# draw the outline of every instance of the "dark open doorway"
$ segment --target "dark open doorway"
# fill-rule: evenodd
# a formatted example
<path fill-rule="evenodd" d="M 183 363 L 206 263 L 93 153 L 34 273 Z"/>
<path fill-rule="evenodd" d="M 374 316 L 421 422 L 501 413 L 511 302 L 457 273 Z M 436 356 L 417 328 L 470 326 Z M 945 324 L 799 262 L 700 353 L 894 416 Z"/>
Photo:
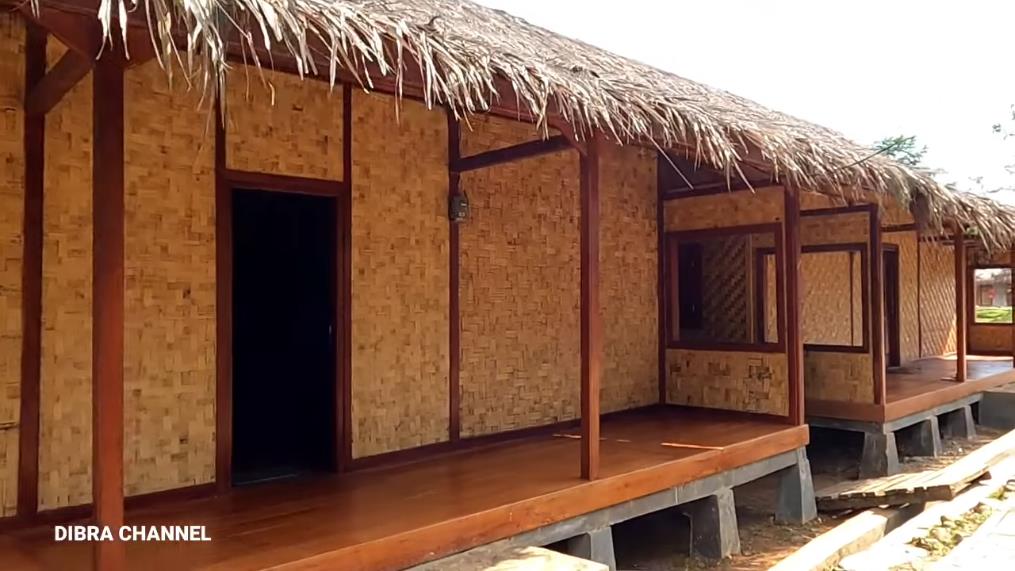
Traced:
<path fill-rule="evenodd" d="M 888 367 L 898 367 L 902 365 L 901 359 L 900 324 L 900 276 L 899 253 L 896 248 L 892 247 L 884 249 L 884 302 L 885 318 L 884 322 L 885 330 L 886 363 Z"/>
<path fill-rule="evenodd" d="M 335 321 L 336 287 L 335 198 L 240 189 L 233 193 L 233 435 L 232 458 L 233 482 L 239 484 L 274 479 L 334 468 L 336 443 Z"/>

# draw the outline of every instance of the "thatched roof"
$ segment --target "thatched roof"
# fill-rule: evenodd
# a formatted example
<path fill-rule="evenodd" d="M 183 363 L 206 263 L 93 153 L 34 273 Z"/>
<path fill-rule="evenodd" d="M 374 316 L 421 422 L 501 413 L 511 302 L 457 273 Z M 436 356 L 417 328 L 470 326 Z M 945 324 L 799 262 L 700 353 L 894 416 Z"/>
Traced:
<path fill-rule="evenodd" d="M 428 101 L 448 105 L 460 113 L 481 111 L 509 86 L 522 107 L 542 123 L 549 114 L 558 114 L 581 134 L 597 129 L 624 142 L 651 142 L 663 148 L 678 148 L 736 178 L 740 163 L 763 164 L 774 177 L 792 182 L 803 188 L 835 196 L 858 196 L 855 189 L 870 190 L 908 205 L 919 196 L 920 215 L 933 225 L 952 220 L 966 225 L 991 247 L 1015 242 L 1015 211 L 991 200 L 953 192 L 929 177 L 854 143 L 837 132 L 766 108 L 736 95 L 698 83 L 537 27 L 519 18 L 463 0 L 102 0 L 100 15 L 107 33 L 118 34 L 115 15 L 125 1 L 127 11 L 137 2 L 157 25 L 153 27 L 163 57 L 174 56 L 180 32 L 187 32 L 190 44 L 185 50 L 212 85 L 226 76 L 229 38 L 251 48 L 287 51 L 309 72 L 335 78 L 339 69 L 365 78 L 368 69 L 398 76 L 411 72 L 422 76 Z"/>

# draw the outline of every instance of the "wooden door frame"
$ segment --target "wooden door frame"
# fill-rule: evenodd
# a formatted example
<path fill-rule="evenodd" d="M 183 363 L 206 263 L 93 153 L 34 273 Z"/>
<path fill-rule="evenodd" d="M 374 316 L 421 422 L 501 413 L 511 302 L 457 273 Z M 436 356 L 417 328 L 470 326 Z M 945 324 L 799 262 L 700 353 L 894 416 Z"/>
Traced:
<path fill-rule="evenodd" d="M 235 191 L 247 189 L 290 194 L 300 194 L 334 198 L 336 207 L 335 218 L 336 239 L 334 264 L 336 301 L 335 306 L 335 436 L 331 462 L 334 472 L 347 471 L 351 461 L 351 385 L 350 381 L 351 325 L 351 193 L 348 181 L 334 181 L 225 169 L 223 144 L 217 144 L 216 207 L 216 283 L 217 302 L 216 361 L 216 485 L 220 494 L 232 488 L 233 414 L 233 225 L 232 199 Z"/>
<path fill-rule="evenodd" d="M 882 264 L 890 252 L 894 259 L 894 301 L 893 313 L 887 310 L 891 309 L 887 306 L 887 295 L 885 299 L 885 323 L 887 327 L 887 336 L 885 340 L 885 358 L 887 366 L 902 366 L 901 327 L 901 273 L 902 267 L 899 247 L 895 244 L 883 244 L 882 251 Z M 891 285 L 888 278 L 889 273 L 886 269 L 883 273 L 883 290 L 877 295 L 884 295 L 886 288 Z M 894 353 L 898 362 L 894 363 L 890 361 L 890 356 Z M 888 268 L 887 263 L 883 267 Z"/>

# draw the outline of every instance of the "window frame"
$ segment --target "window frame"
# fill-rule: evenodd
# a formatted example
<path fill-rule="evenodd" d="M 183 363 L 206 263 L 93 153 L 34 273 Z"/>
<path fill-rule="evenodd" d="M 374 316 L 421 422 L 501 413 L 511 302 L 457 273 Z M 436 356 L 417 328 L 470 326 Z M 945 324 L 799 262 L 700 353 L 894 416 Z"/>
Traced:
<path fill-rule="evenodd" d="M 969 326 L 984 327 L 1003 327 L 1007 328 L 1015 325 L 1015 303 L 1013 303 L 1012 321 L 1006 322 L 978 322 L 976 319 L 976 287 L 975 274 L 977 270 L 1005 270 L 1009 271 L 1009 275 L 1015 280 L 1015 271 L 1012 266 L 999 264 L 976 264 L 969 267 L 967 282 L 967 318 Z M 1015 302 L 1010 296 L 1009 302 Z M 1009 296 L 1013 293 L 1010 289 Z"/>
<path fill-rule="evenodd" d="M 699 241 L 703 239 L 768 233 L 773 236 L 777 267 L 784 268 L 783 235 L 783 224 L 779 222 L 704 229 L 668 231 L 664 234 L 664 257 L 663 272 L 664 294 L 662 301 L 664 305 L 664 330 L 665 348 L 670 349 L 702 350 L 765 353 L 786 353 L 785 271 L 777 271 L 777 286 L 778 342 L 755 342 L 751 343 L 683 340 L 679 338 L 680 323 L 679 306 L 679 247 L 681 242 Z M 759 281 L 755 275 L 755 293 Z"/>
<path fill-rule="evenodd" d="M 869 247 L 867 243 L 859 242 L 855 243 L 815 244 L 801 246 L 801 258 L 808 253 L 858 253 L 860 257 L 861 311 L 861 331 L 862 337 L 860 345 L 846 345 L 811 343 L 803 343 L 804 351 L 847 353 L 858 353 L 865 354 L 870 352 L 870 284 Z M 764 289 L 757 289 L 757 300 L 755 306 L 759 311 L 756 322 L 761 324 L 765 323 Z M 773 248 L 760 248 L 755 251 L 757 272 L 763 267 L 765 256 L 773 253 Z"/>

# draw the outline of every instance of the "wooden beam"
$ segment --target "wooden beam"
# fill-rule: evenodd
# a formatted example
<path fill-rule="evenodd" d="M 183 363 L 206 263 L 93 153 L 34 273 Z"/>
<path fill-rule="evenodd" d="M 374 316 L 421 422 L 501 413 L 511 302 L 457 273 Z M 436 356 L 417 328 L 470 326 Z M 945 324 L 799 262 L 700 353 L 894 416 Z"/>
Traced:
<path fill-rule="evenodd" d="M 789 390 L 789 408 L 788 415 L 790 423 L 794 425 L 803 425 L 805 416 L 804 405 L 804 366 L 803 339 L 800 328 L 801 303 L 800 290 L 800 269 L 801 251 L 800 228 L 800 200 L 799 189 L 793 184 L 787 184 L 784 193 L 785 214 L 784 235 L 785 277 L 785 304 L 786 334 L 785 345 L 787 353 Z"/>
<path fill-rule="evenodd" d="M 884 325 L 885 321 L 883 280 L 884 272 L 883 238 L 881 233 L 880 212 L 878 205 L 865 205 L 869 212 L 870 274 L 870 325 L 873 368 L 874 399 L 876 404 L 883 406 L 887 403 L 886 386 L 886 361 L 884 337 Z"/>
<path fill-rule="evenodd" d="M 101 28 L 95 12 L 74 12 L 61 9 L 46 4 L 39 6 L 38 11 L 34 11 L 29 2 L 22 2 L 18 7 L 25 18 L 43 28 L 64 45 L 87 59 L 94 60 L 99 53 L 101 45 Z"/>
<path fill-rule="evenodd" d="M 535 140 L 458 159 L 451 164 L 450 171 L 460 173 L 475 170 L 558 152 L 569 150 L 573 148 L 570 142 L 566 137 L 560 135 L 545 139 Z"/>
<path fill-rule="evenodd" d="M 449 439 L 453 442 L 460 440 L 461 425 L 460 418 L 460 331 L 461 326 L 460 309 L 460 239 L 459 224 L 449 220 L 449 399 Z M 450 111 L 447 112 L 449 178 L 448 197 L 449 201 L 460 192 L 460 174 L 452 170 L 452 166 L 460 159 L 460 124 Z"/>
<path fill-rule="evenodd" d="M 26 94 L 25 109 L 27 114 L 31 116 L 45 115 L 59 103 L 65 95 L 89 73 L 93 66 L 93 60 L 69 49 L 64 55 L 41 80 L 35 84 Z"/>
<path fill-rule="evenodd" d="M 580 239 L 581 339 L 581 477 L 590 480 L 598 478 L 600 466 L 600 380 L 603 350 L 599 279 L 600 208 L 599 199 L 599 138 L 594 138 L 589 142 L 587 154 L 580 156 L 580 221 L 581 235 Z"/>
<path fill-rule="evenodd" d="M 22 327 L 18 488 L 17 515 L 21 518 L 30 518 L 38 512 L 38 479 L 40 395 L 43 229 L 44 164 L 45 150 L 45 117 L 26 113 L 24 117 L 24 186 L 23 229 L 22 298 Z M 46 72 L 46 49 L 47 39 L 45 30 L 29 22 L 27 29 L 25 64 L 25 84 L 30 90 L 42 80 Z"/>
<path fill-rule="evenodd" d="M 96 524 L 117 529 L 123 524 L 124 510 L 123 484 L 124 398 L 124 70 L 118 52 L 109 52 L 96 63 L 93 85 L 93 247 L 92 374 L 93 396 L 93 497 Z M 95 569 L 117 571 L 125 568 L 125 546 L 121 541 L 95 542 Z"/>
<path fill-rule="evenodd" d="M 966 297 L 967 283 L 966 279 L 967 253 L 963 230 L 960 226 L 956 231 L 954 238 L 955 290 L 956 332 L 956 381 L 965 382 L 967 375 L 967 344 L 968 322 L 966 311 Z"/>
<path fill-rule="evenodd" d="M 338 427 L 339 437 L 342 446 L 340 471 L 350 470 L 353 461 L 352 438 L 352 308 L 353 253 L 352 230 L 352 199 L 354 179 L 353 143 L 354 137 L 353 88 L 347 83 L 343 87 L 343 176 L 347 189 L 340 197 L 340 216 L 338 220 L 338 229 L 340 241 L 341 270 L 340 293 L 339 305 L 342 309 L 339 329 L 341 333 L 340 357 L 341 375 L 339 408 L 341 421 Z"/>

